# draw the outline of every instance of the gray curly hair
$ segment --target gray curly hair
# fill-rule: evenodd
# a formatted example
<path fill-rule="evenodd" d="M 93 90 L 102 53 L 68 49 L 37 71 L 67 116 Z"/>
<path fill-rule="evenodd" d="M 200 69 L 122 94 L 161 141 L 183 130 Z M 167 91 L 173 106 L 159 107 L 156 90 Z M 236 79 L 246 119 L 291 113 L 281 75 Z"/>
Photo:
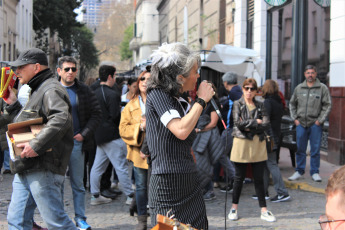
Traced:
<path fill-rule="evenodd" d="M 184 44 L 180 43 L 165 43 L 156 50 L 155 50 L 151 56 L 152 61 L 151 68 L 151 76 L 148 81 L 147 86 L 148 84 L 147 92 L 155 88 L 159 88 L 163 90 L 173 96 L 179 96 L 181 92 L 180 91 L 182 87 L 182 83 L 178 81 L 178 76 L 181 75 L 186 78 L 189 77 L 190 71 L 196 63 L 200 68 L 201 62 L 200 56 L 198 52 L 194 52 L 190 50 Z"/>

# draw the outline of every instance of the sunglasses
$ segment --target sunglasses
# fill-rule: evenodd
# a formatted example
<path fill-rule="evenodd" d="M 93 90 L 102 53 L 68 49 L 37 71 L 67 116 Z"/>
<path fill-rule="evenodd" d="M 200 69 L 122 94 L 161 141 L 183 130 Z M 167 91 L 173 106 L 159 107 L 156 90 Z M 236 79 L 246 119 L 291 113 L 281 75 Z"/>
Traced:
<path fill-rule="evenodd" d="M 75 67 L 66 67 L 68 68 L 64 68 L 65 73 L 66 72 L 69 72 L 71 68 L 72 72 L 76 72 L 77 70 L 77 68 Z"/>
<path fill-rule="evenodd" d="M 140 79 L 140 81 L 145 81 L 146 79 L 146 77 L 142 76 Z"/>
<path fill-rule="evenodd" d="M 253 87 L 243 87 L 246 91 L 251 90 L 251 91 L 255 91 L 257 89 Z"/>

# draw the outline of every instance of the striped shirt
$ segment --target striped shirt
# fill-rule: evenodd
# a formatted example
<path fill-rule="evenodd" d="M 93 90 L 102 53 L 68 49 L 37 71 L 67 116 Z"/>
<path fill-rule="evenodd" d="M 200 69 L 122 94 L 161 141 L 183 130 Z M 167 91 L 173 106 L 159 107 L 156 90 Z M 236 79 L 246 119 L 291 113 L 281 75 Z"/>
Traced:
<path fill-rule="evenodd" d="M 196 135 L 195 131 L 193 130 L 186 140 L 179 140 L 166 126 L 172 119 L 183 117 L 188 110 L 189 104 L 182 99 L 178 99 L 172 96 L 160 89 L 153 89 L 147 94 L 146 109 L 146 119 L 147 124 L 146 135 L 148 145 L 151 157 L 152 165 L 152 174 L 188 173 L 192 173 L 196 172 L 196 167 L 191 152 L 191 147 Z"/>

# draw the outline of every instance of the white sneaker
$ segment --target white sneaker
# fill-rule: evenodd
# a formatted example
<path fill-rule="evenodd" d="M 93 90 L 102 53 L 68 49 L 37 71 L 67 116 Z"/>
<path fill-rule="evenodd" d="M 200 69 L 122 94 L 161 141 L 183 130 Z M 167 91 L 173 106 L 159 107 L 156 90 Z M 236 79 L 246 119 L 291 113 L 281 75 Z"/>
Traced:
<path fill-rule="evenodd" d="M 297 170 L 292 176 L 287 179 L 290 181 L 292 181 L 297 180 L 303 177 L 302 176 Z"/>
<path fill-rule="evenodd" d="M 312 179 L 316 182 L 322 182 L 322 178 L 320 177 L 318 173 L 314 173 L 312 176 Z"/>
<path fill-rule="evenodd" d="M 228 217 L 230 220 L 234 220 L 232 221 L 238 220 L 238 216 L 237 211 L 236 209 L 231 209 L 228 215 Z"/>
<path fill-rule="evenodd" d="M 111 188 L 114 189 L 118 189 L 118 183 L 114 182 L 111 183 Z"/>
<path fill-rule="evenodd" d="M 131 205 L 133 198 L 132 198 L 128 196 L 127 195 L 126 203 L 125 201 L 126 205 Z"/>
<path fill-rule="evenodd" d="M 105 196 L 99 195 L 97 198 L 93 196 L 92 195 L 90 205 L 98 205 L 102 204 L 109 203 L 113 200 L 112 199 L 104 197 Z"/>
<path fill-rule="evenodd" d="M 276 219 L 272 212 L 268 211 L 264 212 L 261 212 L 261 219 L 269 222 L 275 222 L 276 220 Z"/>

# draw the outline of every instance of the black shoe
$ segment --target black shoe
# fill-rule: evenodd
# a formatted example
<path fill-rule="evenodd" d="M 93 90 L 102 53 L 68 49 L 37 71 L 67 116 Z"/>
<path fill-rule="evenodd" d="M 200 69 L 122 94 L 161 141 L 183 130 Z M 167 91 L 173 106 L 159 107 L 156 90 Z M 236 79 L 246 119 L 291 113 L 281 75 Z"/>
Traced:
<path fill-rule="evenodd" d="M 213 191 L 208 191 L 210 192 L 206 192 L 203 196 L 203 199 L 206 201 L 212 200 L 217 198 L 216 197 Z"/>
<path fill-rule="evenodd" d="M 122 193 L 122 191 L 118 189 L 109 188 L 108 190 L 113 193 L 117 195 L 121 195 Z"/>
<path fill-rule="evenodd" d="M 117 196 L 117 194 L 116 194 L 111 191 L 109 190 L 111 189 L 108 189 L 103 191 L 102 190 L 101 195 L 107 198 L 115 199 Z"/>
<path fill-rule="evenodd" d="M 221 187 L 220 190 L 220 191 L 225 193 L 226 192 L 232 193 L 233 191 L 233 186 L 232 185 L 228 185 L 228 186 Z"/>
<path fill-rule="evenodd" d="M 3 171 L 3 174 L 11 174 L 11 170 L 7 169 Z"/>
<path fill-rule="evenodd" d="M 288 195 L 277 195 L 271 199 L 271 202 L 281 202 L 286 201 L 290 199 L 290 196 Z"/>

